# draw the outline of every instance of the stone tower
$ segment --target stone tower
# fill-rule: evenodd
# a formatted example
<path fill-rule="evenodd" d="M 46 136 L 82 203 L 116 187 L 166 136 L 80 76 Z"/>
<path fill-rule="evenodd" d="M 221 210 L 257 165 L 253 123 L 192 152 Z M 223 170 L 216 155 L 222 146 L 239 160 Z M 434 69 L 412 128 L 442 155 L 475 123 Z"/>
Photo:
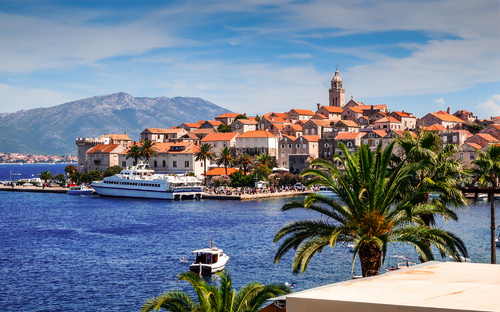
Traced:
<path fill-rule="evenodd" d="M 331 87 L 329 90 L 329 106 L 334 106 L 342 108 L 345 104 L 345 89 L 343 89 L 341 77 L 339 75 L 338 68 L 337 68 L 334 76 L 331 81 Z"/>

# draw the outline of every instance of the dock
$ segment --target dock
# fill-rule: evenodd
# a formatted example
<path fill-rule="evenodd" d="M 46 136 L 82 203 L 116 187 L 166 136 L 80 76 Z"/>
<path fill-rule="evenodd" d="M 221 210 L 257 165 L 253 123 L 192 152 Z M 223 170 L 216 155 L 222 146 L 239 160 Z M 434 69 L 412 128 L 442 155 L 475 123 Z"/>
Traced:
<path fill-rule="evenodd" d="M 29 186 L 23 186 L 21 185 L 13 187 L 9 186 L 0 185 L 0 191 L 22 192 L 27 192 L 48 193 L 67 193 L 68 189 L 69 188 L 65 188 L 57 186 L 46 187 L 44 188 L 31 185 Z"/>

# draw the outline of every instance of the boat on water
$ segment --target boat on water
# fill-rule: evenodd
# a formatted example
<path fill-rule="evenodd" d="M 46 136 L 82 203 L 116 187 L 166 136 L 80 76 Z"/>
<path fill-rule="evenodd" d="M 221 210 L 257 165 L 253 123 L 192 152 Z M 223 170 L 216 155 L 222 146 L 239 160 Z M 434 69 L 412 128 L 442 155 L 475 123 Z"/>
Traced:
<path fill-rule="evenodd" d="M 92 194 L 94 190 L 85 186 L 70 186 L 67 192 L 67 194 L 72 195 L 90 195 Z"/>
<path fill-rule="evenodd" d="M 203 191 L 201 181 L 195 177 L 163 174 L 157 174 L 151 169 L 147 163 L 139 162 L 137 165 L 123 170 L 118 174 L 105 178 L 101 181 L 94 181 L 91 185 L 94 190 L 101 196 L 141 198 L 174 200 L 187 199 L 201 199 Z"/>
<path fill-rule="evenodd" d="M 316 194 L 329 197 L 338 197 L 338 195 L 330 188 L 324 186 L 320 186 L 317 191 Z"/>
<path fill-rule="evenodd" d="M 215 273 L 223 270 L 229 258 L 226 254 L 223 253 L 223 250 L 216 247 L 212 245 L 212 241 L 210 237 L 210 247 L 193 251 L 191 253 L 196 254 L 196 258 L 194 262 L 190 266 L 190 270 L 201 275 L 205 275 Z"/>

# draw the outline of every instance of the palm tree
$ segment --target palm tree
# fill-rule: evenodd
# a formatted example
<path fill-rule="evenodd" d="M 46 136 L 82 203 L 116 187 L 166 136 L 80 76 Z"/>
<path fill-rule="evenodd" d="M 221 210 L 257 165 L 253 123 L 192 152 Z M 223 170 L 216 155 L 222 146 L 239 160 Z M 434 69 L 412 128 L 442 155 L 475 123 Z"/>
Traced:
<path fill-rule="evenodd" d="M 155 144 L 156 143 L 149 140 L 143 140 L 141 144 L 142 158 L 143 156 L 149 163 L 151 156 L 158 154 Z"/>
<path fill-rule="evenodd" d="M 235 161 L 243 167 L 243 171 L 245 175 L 247 174 L 249 166 L 252 164 L 252 159 L 250 155 L 246 153 L 241 154 Z"/>
<path fill-rule="evenodd" d="M 194 311 L 209 312 L 254 312 L 259 311 L 264 304 L 266 304 L 266 300 L 278 296 L 288 294 L 292 291 L 288 286 L 276 284 L 266 285 L 256 282 L 251 282 L 238 291 L 232 289 L 232 279 L 225 269 L 221 272 L 217 273 L 221 278 L 220 287 L 209 285 L 203 278 L 192 272 L 181 273 L 178 277 L 179 280 L 187 281 L 192 285 L 197 296 L 198 301 L 197 303 L 189 293 L 182 291 L 170 291 L 151 299 L 147 300 L 142 307 L 141 312 L 158 311 L 161 309 L 168 311 L 189 312 Z"/>
<path fill-rule="evenodd" d="M 227 169 L 230 165 L 234 163 L 233 153 L 233 149 L 226 146 L 227 147 L 222 148 L 217 159 L 216 162 L 218 166 L 223 165 L 225 168 L 225 173 L 227 176 Z"/>
<path fill-rule="evenodd" d="M 47 183 L 47 181 L 52 179 L 53 177 L 53 173 L 49 171 L 45 170 L 40 173 L 40 179 L 44 180 L 45 183 Z"/>
<path fill-rule="evenodd" d="M 271 168 L 273 164 L 273 158 L 267 154 L 261 154 L 257 156 L 255 160 L 257 163 L 268 167 Z"/>
<path fill-rule="evenodd" d="M 498 180 L 500 176 L 500 145 L 490 145 L 488 149 L 485 151 L 478 150 L 478 158 L 471 162 L 478 166 L 476 173 L 481 184 L 490 184 L 492 189 L 496 189 L 498 186 Z M 496 228 L 495 211 L 495 206 L 494 193 L 490 193 L 489 198 L 491 205 L 491 224 L 490 228 L 491 232 L 491 263 L 494 264 L 496 263 L 495 228 Z"/>
<path fill-rule="evenodd" d="M 142 148 L 138 145 L 133 145 L 129 150 L 127 153 L 126 159 L 133 158 L 134 160 L 134 165 L 137 165 L 138 161 L 138 159 L 141 159 L 143 154 L 142 152 Z"/>
<path fill-rule="evenodd" d="M 205 186 L 207 181 L 206 174 L 206 164 L 207 160 L 211 161 L 215 159 L 215 155 L 212 151 L 211 153 L 212 146 L 209 144 L 205 143 L 199 147 L 199 151 L 195 154 L 195 160 L 198 161 L 202 161 L 204 162 L 204 166 Z"/>
<path fill-rule="evenodd" d="M 460 254 L 467 257 L 467 251 L 463 242 L 453 234 L 444 230 L 425 226 L 419 216 L 439 209 L 435 205 L 429 204 L 415 206 L 411 202 L 427 191 L 424 187 L 415 189 L 413 194 L 406 193 L 404 197 L 400 196 L 411 176 L 412 166 L 402 162 L 390 171 L 388 167 L 395 142 L 393 141 L 382 151 L 381 143 L 374 153 L 366 146 L 360 147 L 357 153 L 350 153 L 343 143 L 338 144 L 346 158 L 334 155 L 333 160 L 339 161 L 344 167 L 346 171 L 340 171 L 335 164 L 327 160 L 317 159 L 311 162 L 310 167 L 318 169 L 305 169 L 301 175 L 312 175 L 316 177 L 315 184 L 332 188 L 346 205 L 342 206 L 330 198 L 315 194 L 308 195 L 303 202 L 295 201 L 287 203 L 281 210 L 303 209 L 319 213 L 328 219 L 294 221 L 283 227 L 275 234 L 274 242 L 283 240 L 276 253 L 275 258 L 276 264 L 290 248 L 296 250 L 292 268 L 294 273 L 304 272 L 313 256 L 328 246 L 332 248 L 339 244 L 344 245 L 351 243 L 355 244 L 353 263 L 358 255 L 361 263 L 362 276 L 378 275 L 390 243 L 406 243 L 412 245 L 424 260 L 434 259 L 433 252 L 426 242 L 436 247 L 442 256 L 449 254 L 456 261 L 460 261 Z"/>
<path fill-rule="evenodd" d="M 414 205 L 424 204 L 429 203 L 429 193 L 439 194 L 439 196 L 433 200 L 433 204 L 440 209 L 428 214 L 424 214 L 420 216 L 426 226 L 436 226 L 435 217 L 440 214 L 443 218 L 458 221 L 458 216 L 454 210 L 466 206 L 466 199 L 464 195 L 457 187 L 457 186 L 465 172 L 460 160 L 456 156 L 459 152 L 458 146 L 453 144 L 447 144 L 441 150 L 440 145 L 440 136 L 435 132 L 427 131 L 425 132 L 419 132 L 415 137 L 408 132 L 404 136 L 397 139 L 397 143 L 401 149 L 400 158 L 395 162 L 403 161 L 415 164 L 419 163 L 421 166 L 415 166 L 412 173 L 413 177 L 408 183 L 406 193 L 413 193 L 417 187 L 425 186 L 428 191 L 422 194 L 421 198 L 416 198 L 413 202 Z"/>

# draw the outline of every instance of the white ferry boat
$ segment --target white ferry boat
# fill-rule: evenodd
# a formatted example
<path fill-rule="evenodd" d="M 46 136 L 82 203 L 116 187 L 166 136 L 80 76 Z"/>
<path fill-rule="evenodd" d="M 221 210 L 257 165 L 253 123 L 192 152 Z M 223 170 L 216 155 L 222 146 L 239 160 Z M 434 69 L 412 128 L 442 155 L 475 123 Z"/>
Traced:
<path fill-rule="evenodd" d="M 85 186 L 71 186 L 67 192 L 67 194 L 72 195 L 91 195 L 94 190 Z"/>
<path fill-rule="evenodd" d="M 192 253 L 196 254 L 196 258 L 194 262 L 190 266 L 190 271 L 203 275 L 215 273 L 223 270 L 225 266 L 229 259 L 229 257 L 224 253 L 222 249 L 212 246 L 212 241 L 210 237 L 210 247 L 193 251 Z"/>
<path fill-rule="evenodd" d="M 101 196 L 126 197 L 139 198 L 162 199 L 178 200 L 183 199 L 201 199 L 203 191 L 201 181 L 195 177 L 161 174 L 157 174 L 151 169 L 147 163 L 139 162 L 138 166 L 133 166 L 129 169 L 123 169 L 120 173 L 110 177 L 104 178 L 103 181 L 94 181 L 91 185 L 94 190 Z"/>

